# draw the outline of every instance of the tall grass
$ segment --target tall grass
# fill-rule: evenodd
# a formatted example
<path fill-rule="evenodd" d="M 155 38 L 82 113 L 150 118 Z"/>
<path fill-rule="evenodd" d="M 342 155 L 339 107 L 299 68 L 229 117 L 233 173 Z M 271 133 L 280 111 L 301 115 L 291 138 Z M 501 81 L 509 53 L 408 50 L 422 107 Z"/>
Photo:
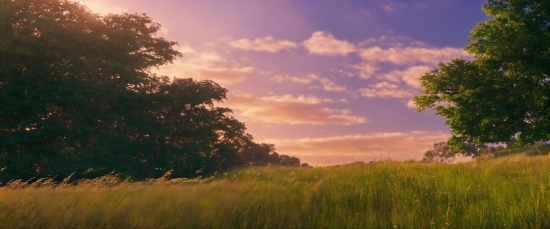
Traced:
<path fill-rule="evenodd" d="M 488 160 L 480 160 L 462 164 L 429 164 L 394 162 L 389 161 L 371 164 L 358 163 L 336 167 L 300 168 L 266 167 L 237 170 L 208 179 L 198 180 L 155 180 L 147 182 L 118 182 L 108 179 L 85 182 L 77 185 L 47 185 L 28 187 L 23 184 L 12 183 L 12 187 L 0 189 L 0 228 L 550 228 L 550 160 L 549 156 L 529 157 L 516 155 L 510 157 Z"/>

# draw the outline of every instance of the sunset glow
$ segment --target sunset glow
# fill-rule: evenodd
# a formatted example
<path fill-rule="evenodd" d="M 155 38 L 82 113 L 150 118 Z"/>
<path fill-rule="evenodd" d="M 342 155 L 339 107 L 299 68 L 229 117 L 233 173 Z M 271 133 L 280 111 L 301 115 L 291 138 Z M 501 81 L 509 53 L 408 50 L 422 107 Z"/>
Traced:
<path fill-rule="evenodd" d="M 487 19 L 481 9 L 485 1 L 442 0 L 300 1 L 296 0 L 264 1 L 237 0 L 233 1 L 195 1 L 101 0 L 81 0 L 81 4 L 100 14 L 128 12 L 146 13 L 163 26 L 162 32 L 156 35 L 179 43 L 178 49 L 184 56 L 171 64 L 152 70 L 158 74 L 173 77 L 213 80 L 229 90 L 228 99 L 219 105 L 231 108 L 235 117 L 246 124 L 255 141 L 275 144 L 279 153 L 297 157 L 311 165 L 329 165 L 390 158 L 398 160 L 417 159 L 436 142 L 449 138 L 449 129 L 442 118 L 434 115 L 433 111 L 417 113 L 410 99 L 422 91 L 419 79 L 422 74 L 454 58 L 472 58 L 463 49 L 475 24 Z"/>

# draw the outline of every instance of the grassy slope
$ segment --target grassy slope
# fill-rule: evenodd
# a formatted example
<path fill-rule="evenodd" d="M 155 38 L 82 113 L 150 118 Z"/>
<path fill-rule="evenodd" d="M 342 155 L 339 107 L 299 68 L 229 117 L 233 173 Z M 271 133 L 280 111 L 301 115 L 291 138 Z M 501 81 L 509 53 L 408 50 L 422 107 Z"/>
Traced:
<path fill-rule="evenodd" d="M 506 149 L 499 150 L 493 153 L 496 157 L 509 156 L 517 154 L 522 154 L 530 156 L 533 156 L 548 155 L 548 154 L 550 150 L 550 144 L 544 144 L 538 143 L 535 145 L 528 145 L 522 148 L 514 148 L 510 149 L 504 148 Z"/>
<path fill-rule="evenodd" d="M 371 164 L 355 164 L 337 167 L 305 168 L 288 168 L 270 167 L 246 169 L 222 175 L 218 178 L 200 181 L 161 181 L 145 183 L 125 183 L 113 185 L 102 185 L 107 181 L 97 181 L 76 186 L 11 189 L 0 189 L 0 228 L 152 228 L 375 228 L 550 228 L 550 158 L 546 156 L 533 156 L 513 155 L 486 161 L 477 161 L 454 165 L 387 162 Z"/>

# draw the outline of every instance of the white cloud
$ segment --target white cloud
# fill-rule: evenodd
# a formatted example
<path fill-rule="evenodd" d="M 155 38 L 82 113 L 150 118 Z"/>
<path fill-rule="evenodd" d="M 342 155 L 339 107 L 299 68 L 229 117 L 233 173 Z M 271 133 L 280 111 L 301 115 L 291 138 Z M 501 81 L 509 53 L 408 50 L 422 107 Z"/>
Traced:
<path fill-rule="evenodd" d="M 243 64 L 238 61 L 226 58 L 215 52 L 199 52 L 188 46 L 185 45 L 178 47 L 178 50 L 183 53 L 184 57 L 175 61 L 171 64 L 165 65 L 156 70 L 155 73 L 171 77 L 173 76 L 181 78 L 193 78 L 198 80 L 209 79 L 221 84 L 231 84 L 243 81 L 249 74 L 253 72 L 253 67 Z"/>
<path fill-rule="evenodd" d="M 379 97 L 382 98 L 408 98 L 413 96 L 417 93 L 414 91 L 409 89 L 405 89 L 401 88 L 397 85 L 386 82 L 381 82 L 374 85 L 368 86 L 370 87 L 360 89 L 359 91 L 362 96 L 369 98 Z"/>
<path fill-rule="evenodd" d="M 354 115 L 349 110 L 343 109 L 329 109 L 322 104 L 340 102 L 347 102 L 347 100 L 343 100 L 322 99 L 312 95 L 307 96 L 303 95 L 299 96 L 287 95 L 259 97 L 244 93 L 230 92 L 225 105 L 233 110 L 235 116 L 240 120 L 250 121 L 263 123 L 284 124 L 296 125 L 297 124 L 319 125 L 334 124 L 347 125 L 368 123 L 367 118 Z"/>
<path fill-rule="evenodd" d="M 338 40 L 330 33 L 322 31 L 318 31 L 313 33 L 311 37 L 302 43 L 309 51 L 311 53 L 322 55 L 337 55 L 344 56 L 350 53 L 355 51 L 355 45 L 344 40 Z"/>
<path fill-rule="evenodd" d="M 398 132 L 362 134 L 338 136 L 322 138 L 280 139 L 265 139 L 264 141 L 274 144 L 279 153 L 286 154 L 299 157 L 302 161 L 314 166 L 319 165 L 330 165 L 335 164 L 348 163 L 359 160 L 369 161 L 374 160 L 386 159 L 390 157 L 397 160 L 416 159 L 420 159 L 425 151 L 429 149 L 434 143 L 444 141 L 450 136 L 442 132 L 414 131 L 412 132 Z"/>
<path fill-rule="evenodd" d="M 268 36 L 263 38 L 257 38 L 253 40 L 247 39 L 246 38 L 234 41 L 229 42 L 229 46 L 230 45 L 235 48 L 246 50 L 258 51 L 262 51 L 274 53 L 283 50 L 288 50 L 299 47 L 296 43 L 286 40 L 275 40 L 272 36 Z"/>

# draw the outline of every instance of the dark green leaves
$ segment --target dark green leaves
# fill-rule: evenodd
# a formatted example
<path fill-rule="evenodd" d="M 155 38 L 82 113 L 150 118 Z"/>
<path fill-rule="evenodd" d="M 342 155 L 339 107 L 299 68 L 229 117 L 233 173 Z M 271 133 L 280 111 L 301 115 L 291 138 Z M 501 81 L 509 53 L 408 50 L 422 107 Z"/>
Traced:
<path fill-rule="evenodd" d="M 472 30 L 466 50 L 475 56 L 472 61 L 456 59 L 446 64 L 442 64 L 435 70 L 422 76 L 421 81 L 425 91 L 414 99 L 419 111 L 429 108 L 435 109 L 437 114 L 444 116 L 447 124 L 451 127 L 453 135 L 448 143 L 454 149 L 461 149 L 465 142 L 486 143 L 502 143 L 508 141 L 510 137 L 518 134 L 518 144 L 526 144 L 550 139 L 550 61 L 550 1 L 504 0 L 491 0 L 482 8 L 492 19 L 479 24 Z"/>
<path fill-rule="evenodd" d="M 246 134 L 244 124 L 230 116 L 231 109 L 215 106 L 226 99 L 227 90 L 212 81 L 159 77 L 149 72 L 151 68 L 168 63 L 182 55 L 172 47 L 177 43 L 155 36 L 161 27 L 145 14 L 127 14 L 100 16 L 92 13 L 77 3 L 65 0 L 0 0 L 0 170 L 0 182 L 16 179 L 51 176 L 62 179 L 75 171 L 75 178 L 100 176 L 114 171 L 137 179 L 160 176 L 171 169 L 173 176 L 190 177 L 209 174 L 234 166 L 254 164 L 257 154 L 275 158 L 268 163 L 281 164 L 296 164 L 296 159 L 288 158 L 283 162 L 272 146 L 268 147 L 255 143 L 250 135 Z"/>

